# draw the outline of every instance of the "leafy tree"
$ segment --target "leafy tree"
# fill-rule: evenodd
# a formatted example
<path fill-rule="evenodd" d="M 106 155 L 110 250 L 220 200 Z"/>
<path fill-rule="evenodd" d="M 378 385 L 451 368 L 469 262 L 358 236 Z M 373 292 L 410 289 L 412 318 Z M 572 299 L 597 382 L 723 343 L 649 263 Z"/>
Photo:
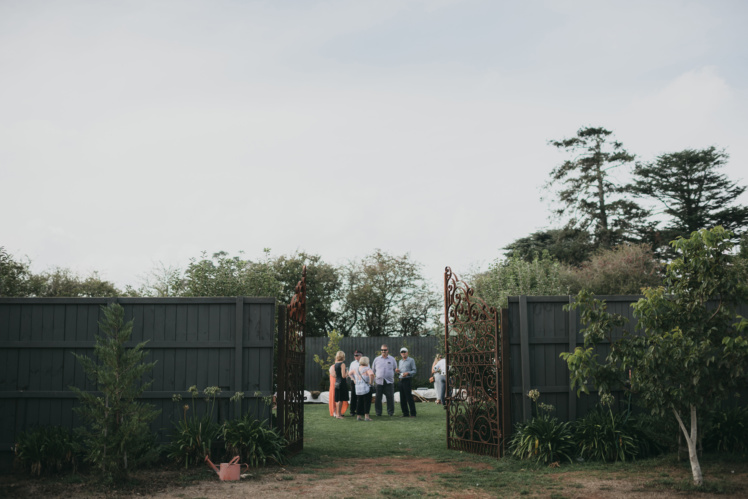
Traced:
<path fill-rule="evenodd" d="M 687 442 L 694 483 L 700 486 L 704 482 L 697 453 L 699 413 L 703 414 L 729 396 L 735 388 L 744 383 L 748 365 L 748 321 L 735 313 L 736 306 L 748 299 L 748 288 L 731 266 L 732 234 L 721 227 L 694 232 L 689 239 L 680 238 L 671 243 L 679 256 L 667 267 L 665 286 L 645 289 L 644 297 L 632 305 L 640 335 L 625 333 L 618 339 L 612 336 L 613 331 L 625 323 L 620 315 L 607 312 L 605 302 L 595 299 L 591 293 L 582 290 L 572 308 L 581 307 L 581 322 L 587 326 L 584 330 L 584 348 L 579 347 L 572 353 L 560 354 L 568 363 L 572 386 L 586 392 L 590 382 L 604 395 L 618 389 L 630 390 L 638 395 L 639 401 L 655 415 L 673 414 Z M 595 349 L 605 338 L 610 341 L 609 354 L 602 360 L 595 353 Z M 690 429 L 684 420 L 686 415 L 690 416 Z"/>
<path fill-rule="evenodd" d="M 307 265 L 307 286 L 306 319 L 305 334 L 309 337 L 325 336 L 326 332 L 333 329 L 336 316 L 333 307 L 340 278 L 337 268 L 323 261 L 319 255 L 311 255 L 304 252 L 298 252 L 289 256 L 281 256 L 275 259 L 272 263 L 277 279 L 282 286 L 281 299 L 284 303 L 290 303 L 295 291 L 295 287 L 300 279 L 303 266 Z"/>
<path fill-rule="evenodd" d="M 652 163 L 637 164 L 634 170 L 635 180 L 633 190 L 638 196 L 653 199 L 662 207 L 660 213 L 669 217 L 661 231 L 661 238 L 667 241 L 680 237 L 687 237 L 694 231 L 711 228 L 720 225 L 734 233 L 736 240 L 748 225 L 748 206 L 736 205 L 735 201 L 747 188 L 729 180 L 727 176 L 718 172 L 719 168 L 725 165 L 729 157 L 725 151 L 710 147 L 702 150 L 688 149 L 678 152 L 659 155 Z"/>
<path fill-rule="evenodd" d="M 50 271 L 44 272 L 32 278 L 32 290 L 35 296 L 40 297 L 114 297 L 122 294 L 113 283 L 101 279 L 98 273 L 94 271 L 90 276 L 84 279 L 71 270 L 66 268 L 56 267 Z"/>
<path fill-rule="evenodd" d="M 552 257 L 565 264 L 576 266 L 587 260 L 594 250 L 592 238 L 586 230 L 576 228 L 566 227 L 561 229 L 552 229 L 534 232 L 528 236 L 518 239 L 503 248 L 507 258 L 520 258 L 527 262 L 531 262 L 545 251 Z"/>
<path fill-rule="evenodd" d="M 560 183 L 561 187 L 557 194 L 560 207 L 555 210 L 555 215 L 569 217 L 569 226 L 586 230 L 591 230 L 596 246 L 604 248 L 612 247 L 624 241 L 634 238 L 648 214 L 637 203 L 625 198 L 626 185 L 617 183 L 611 172 L 613 169 L 625 167 L 634 160 L 634 155 L 628 153 L 621 142 L 610 140 L 612 132 L 603 128 L 584 127 L 578 130 L 576 136 L 558 141 L 548 141 L 552 145 L 575 156 L 552 170 L 549 188 Z"/>
<path fill-rule="evenodd" d="M 326 354 L 326 358 L 321 358 L 318 354 L 314 354 L 313 361 L 319 365 L 323 371 L 323 376 L 320 384 L 323 389 L 329 388 L 329 369 L 335 362 L 336 353 L 340 350 L 340 340 L 344 337 L 341 333 L 334 329 L 327 333 L 328 341 L 327 345 L 324 348 Z"/>
<path fill-rule="evenodd" d="M 336 328 L 346 336 L 354 335 L 371 336 L 414 336 L 431 332 L 431 322 L 436 316 L 436 312 L 439 301 L 438 295 L 432 291 L 424 278 L 419 264 L 411 260 L 408 254 L 398 257 L 378 250 L 359 261 L 351 261 L 341 269 L 342 283 L 338 293 L 341 306 Z"/>
<path fill-rule="evenodd" d="M 8 253 L 4 247 L 0 246 L 0 297 L 25 297 L 30 295 L 30 282 L 32 275 L 29 269 L 28 263 L 14 259 L 12 255 Z"/>
<path fill-rule="evenodd" d="M 191 259 L 185 274 L 184 292 L 182 296 L 197 297 L 218 297 L 235 296 L 274 297 L 279 298 L 281 293 L 281 284 L 277 281 L 270 254 L 270 250 L 265 248 L 265 260 L 258 262 L 245 260 L 239 256 L 229 257 L 227 253 L 223 251 L 216 253 L 210 258 L 203 252 L 201 260 Z"/>
<path fill-rule="evenodd" d="M 149 353 L 143 349 L 147 342 L 141 342 L 133 348 L 126 348 L 125 343 L 131 339 L 133 320 L 124 323 L 124 309 L 118 304 L 111 304 L 107 307 L 102 306 L 103 318 L 98 324 L 103 335 L 97 335 L 94 354 L 98 361 L 84 355 L 73 354 L 102 395 L 85 392 L 74 386 L 69 387 L 79 396 L 81 406 L 75 409 L 89 426 L 83 431 L 87 450 L 86 459 L 102 473 L 106 479 L 121 481 L 127 478 L 129 470 L 147 458 L 156 457 L 149 453 L 150 434 L 149 423 L 160 413 L 149 404 L 140 403 L 136 400 L 152 382 L 141 383 L 143 376 L 152 370 L 156 362 L 146 363 L 145 358 Z"/>
<path fill-rule="evenodd" d="M 578 268 L 570 269 L 567 280 L 571 292 L 576 293 L 582 289 L 586 289 L 596 294 L 611 295 L 640 294 L 642 288 L 661 285 L 663 267 L 654 254 L 650 246 L 645 244 L 624 244 L 611 249 L 600 250 Z"/>
<path fill-rule="evenodd" d="M 507 307 L 507 297 L 518 295 L 556 295 L 569 293 L 564 280 L 566 268 L 546 252 L 536 255 L 530 263 L 518 257 L 509 258 L 505 260 L 497 260 L 490 265 L 487 271 L 475 277 L 474 288 L 477 296 L 483 299 L 486 303 L 499 309 Z"/>
<path fill-rule="evenodd" d="M 161 262 L 144 277 L 141 286 L 136 289 L 129 287 L 126 290 L 128 295 L 132 296 L 155 297 L 175 297 L 184 295 L 186 281 L 181 268 L 171 265 L 167 266 Z"/>

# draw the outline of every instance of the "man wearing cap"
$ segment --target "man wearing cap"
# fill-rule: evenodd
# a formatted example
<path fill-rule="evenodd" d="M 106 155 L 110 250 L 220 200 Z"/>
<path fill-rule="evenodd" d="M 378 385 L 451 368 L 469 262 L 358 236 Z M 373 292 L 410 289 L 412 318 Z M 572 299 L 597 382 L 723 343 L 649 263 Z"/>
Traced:
<path fill-rule="evenodd" d="M 358 350 L 355 350 L 354 355 L 354 359 L 351 363 L 349 367 L 348 372 L 349 393 L 353 394 L 349 405 L 350 409 L 350 415 L 355 418 L 357 414 L 357 399 L 355 389 L 355 379 L 353 373 L 357 371 L 359 367 L 359 361 L 362 355 L 362 352 Z"/>
<path fill-rule="evenodd" d="M 381 347 L 381 355 L 375 358 L 372 366 L 375 376 L 376 389 L 375 412 L 377 416 L 382 416 L 382 394 L 386 395 L 387 399 L 387 412 L 389 416 L 394 416 L 394 376 L 397 365 L 394 357 L 388 355 L 388 346 L 384 343 Z"/>
<path fill-rule="evenodd" d="M 408 349 L 404 347 L 400 349 L 401 359 L 395 372 L 399 374 L 400 404 L 401 405 L 402 417 L 416 417 L 416 411 L 415 404 L 412 393 L 412 379 L 416 373 L 416 365 L 414 359 L 409 358 Z"/>

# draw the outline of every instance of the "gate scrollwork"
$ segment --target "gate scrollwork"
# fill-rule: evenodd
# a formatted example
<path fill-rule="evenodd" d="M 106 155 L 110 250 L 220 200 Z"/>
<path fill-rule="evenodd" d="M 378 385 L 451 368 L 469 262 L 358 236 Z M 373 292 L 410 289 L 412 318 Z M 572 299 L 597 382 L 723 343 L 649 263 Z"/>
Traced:
<path fill-rule="evenodd" d="M 456 276 L 450 268 L 445 268 L 445 351 L 448 370 L 446 406 L 447 410 L 447 440 L 448 448 L 479 454 L 500 457 L 502 453 L 504 433 L 501 418 L 504 400 L 502 396 L 503 378 L 500 350 L 499 313 L 480 299 L 474 296 L 474 290 Z"/>
<path fill-rule="evenodd" d="M 289 305 L 282 307 L 279 313 L 279 364 L 277 374 L 278 395 L 277 400 L 277 426 L 287 440 L 287 448 L 290 453 L 295 453 L 303 450 L 304 392 L 305 347 L 306 303 L 306 265 L 302 271 L 302 278 L 295 287 L 295 293 Z"/>

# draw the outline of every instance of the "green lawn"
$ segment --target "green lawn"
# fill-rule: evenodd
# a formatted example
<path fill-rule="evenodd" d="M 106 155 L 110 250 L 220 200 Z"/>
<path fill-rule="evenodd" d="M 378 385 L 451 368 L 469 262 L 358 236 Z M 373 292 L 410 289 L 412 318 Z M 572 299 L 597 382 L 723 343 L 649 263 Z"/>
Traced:
<path fill-rule="evenodd" d="M 496 495 L 540 495 L 560 497 L 576 494 L 585 486 L 568 477 L 579 476 L 637 481 L 641 490 L 690 492 L 690 467 L 687 460 L 679 461 L 673 455 L 624 463 L 562 463 L 561 468 L 553 468 L 511 458 L 496 459 L 447 450 L 445 413 L 442 407 L 432 403 L 418 403 L 418 418 L 399 418 L 400 410 L 396 405 L 395 416 L 376 417 L 372 406 L 372 422 L 359 422 L 348 416 L 343 420 L 337 420 L 329 416 L 328 405 L 305 405 L 305 436 L 304 451 L 293 458 L 290 464 L 298 468 L 299 473 L 325 473 L 324 468 L 339 465 L 340 460 L 359 457 L 363 454 L 370 458 L 395 458 L 399 457 L 428 458 L 441 462 L 451 462 L 457 466 L 459 473 L 436 477 L 447 496 L 450 490 L 481 489 Z M 706 456 L 702 460 L 707 492 L 731 495 L 748 492 L 738 481 L 748 472 L 748 460 L 744 457 L 735 458 Z M 557 475 L 570 474 L 564 481 Z"/>

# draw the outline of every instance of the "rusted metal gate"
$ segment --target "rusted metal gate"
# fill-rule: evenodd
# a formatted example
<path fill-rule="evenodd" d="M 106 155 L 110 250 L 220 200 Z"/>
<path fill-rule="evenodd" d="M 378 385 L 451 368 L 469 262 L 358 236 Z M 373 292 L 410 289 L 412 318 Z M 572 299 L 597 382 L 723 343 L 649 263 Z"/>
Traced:
<path fill-rule="evenodd" d="M 447 412 L 447 448 L 483 455 L 500 457 L 504 454 L 509 425 L 507 374 L 508 345 L 502 342 L 499 325 L 500 315 L 495 308 L 487 306 L 483 301 L 473 295 L 473 289 L 453 274 L 450 268 L 446 266 L 444 279 L 445 293 L 445 349 L 448 374 L 445 400 Z"/>
<path fill-rule="evenodd" d="M 279 431 L 287 440 L 287 450 L 292 454 L 303 450 L 304 402 L 305 337 L 304 332 L 306 321 L 306 266 L 303 266 L 302 278 L 295 287 L 295 294 L 289 305 L 278 307 L 278 358 L 277 381 L 277 415 L 276 424 Z"/>

